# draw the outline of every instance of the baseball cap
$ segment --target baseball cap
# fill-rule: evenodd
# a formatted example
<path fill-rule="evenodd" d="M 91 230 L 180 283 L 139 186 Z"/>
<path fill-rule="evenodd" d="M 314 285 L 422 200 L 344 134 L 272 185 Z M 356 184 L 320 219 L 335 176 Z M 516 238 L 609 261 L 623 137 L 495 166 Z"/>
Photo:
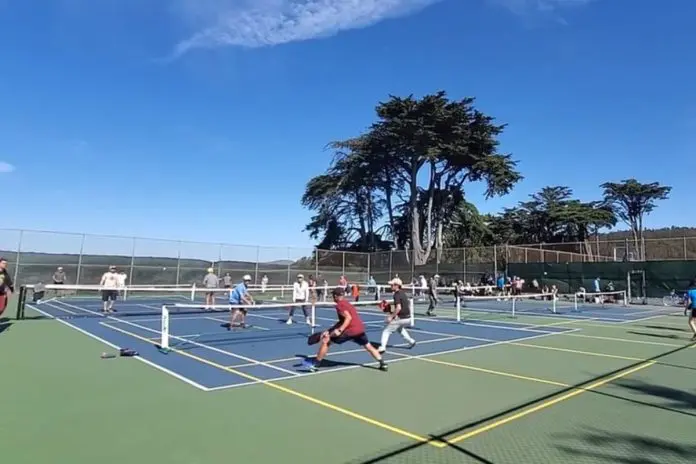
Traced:
<path fill-rule="evenodd" d="M 250 281 L 252 280 L 251 276 L 247 274 L 243 276 L 243 281 Z"/>
<path fill-rule="evenodd" d="M 389 285 L 394 285 L 403 286 L 403 284 L 400 278 L 397 277 L 389 281 Z"/>

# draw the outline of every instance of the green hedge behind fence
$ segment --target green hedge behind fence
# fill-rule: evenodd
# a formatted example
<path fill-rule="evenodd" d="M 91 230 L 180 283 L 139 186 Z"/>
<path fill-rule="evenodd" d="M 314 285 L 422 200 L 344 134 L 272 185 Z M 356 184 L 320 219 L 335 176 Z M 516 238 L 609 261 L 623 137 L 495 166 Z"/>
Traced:
<path fill-rule="evenodd" d="M 582 286 L 590 293 L 593 288 L 593 280 L 598 277 L 602 280 L 602 288 L 610 281 L 614 283 L 616 291 L 627 290 L 627 277 L 630 271 L 643 271 L 646 282 L 646 298 L 661 298 L 673 290 L 684 291 L 696 276 L 696 261 L 648 261 L 646 262 L 584 262 L 562 263 L 509 263 L 507 269 L 509 276 L 519 276 L 529 281 L 536 278 L 544 285 L 557 285 L 560 293 L 568 293 L 577 291 Z M 641 295 L 637 287 L 639 278 L 634 275 L 632 289 L 632 295 Z"/>

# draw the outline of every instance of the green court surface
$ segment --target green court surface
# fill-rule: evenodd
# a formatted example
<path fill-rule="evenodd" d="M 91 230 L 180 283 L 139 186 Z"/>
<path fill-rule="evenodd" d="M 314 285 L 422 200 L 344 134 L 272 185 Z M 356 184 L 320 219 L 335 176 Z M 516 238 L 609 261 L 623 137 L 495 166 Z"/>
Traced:
<path fill-rule="evenodd" d="M 55 320 L 8 321 L 0 334 L 0 392 L 3 408 L 0 417 L 0 447 L 4 462 L 41 464 L 67 460 L 72 464 L 146 463 L 161 462 L 173 464 L 338 462 L 342 463 L 595 463 L 656 464 L 693 462 L 696 450 L 693 432 L 696 422 L 696 351 L 691 344 L 685 316 L 664 315 L 627 324 L 603 324 L 598 322 L 519 316 L 513 322 L 579 329 L 575 331 L 394 363 L 387 374 L 368 367 L 208 392 L 194 388 L 134 358 L 100 359 L 100 353 L 111 349 Z"/>

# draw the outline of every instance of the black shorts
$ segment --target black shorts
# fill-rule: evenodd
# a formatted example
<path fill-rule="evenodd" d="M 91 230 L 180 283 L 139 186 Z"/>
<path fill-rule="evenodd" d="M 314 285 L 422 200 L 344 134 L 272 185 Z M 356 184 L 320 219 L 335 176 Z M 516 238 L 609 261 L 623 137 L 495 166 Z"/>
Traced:
<path fill-rule="evenodd" d="M 224 288 L 228 289 L 231 288 L 231 285 L 224 285 Z"/>
<path fill-rule="evenodd" d="M 696 318 L 696 308 L 692 308 L 690 309 L 691 313 L 691 318 Z"/>
<path fill-rule="evenodd" d="M 118 294 L 118 290 L 102 290 L 102 301 L 106 302 L 107 301 L 113 301 L 117 300 Z"/>
<path fill-rule="evenodd" d="M 342 344 L 348 341 L 351 341 L 355 343 L 360 346 L 365 346 L 370 343 L 365 333 L 362 333 L 354 336 L 343 334 L 337 337 L 332 335 L 330 338 L 331 343 L 336 344 Z"/>

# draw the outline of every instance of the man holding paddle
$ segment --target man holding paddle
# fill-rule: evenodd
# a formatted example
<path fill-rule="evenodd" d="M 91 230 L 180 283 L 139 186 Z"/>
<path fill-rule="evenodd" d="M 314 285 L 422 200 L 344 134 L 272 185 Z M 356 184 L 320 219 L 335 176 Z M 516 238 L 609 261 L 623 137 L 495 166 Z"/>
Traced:
<path fill-rule="evenodd" d="M 365 332 L 365 326 L 363 322 L 360 318 L 355 307 L 345 298 L 345 287 L 337 287 L 332 292 L 333 299 L 336 304 L 336 310 L 338 318 L 338 322 L 332 326 L 329 330 L 309 336 L 308 343 L 311 344 L 321 343 L 314 362 L 307 360 L 306 365 L 311 372 L 316 372 L 327 353 L 331 344 L 341 344 L 347 341 L 351 341 L 365 348 L 370 354 L 379 364 L 379 369 L 383 371 L 387 371 L 387 366 L 378 350 L 369 342 Z"/>

